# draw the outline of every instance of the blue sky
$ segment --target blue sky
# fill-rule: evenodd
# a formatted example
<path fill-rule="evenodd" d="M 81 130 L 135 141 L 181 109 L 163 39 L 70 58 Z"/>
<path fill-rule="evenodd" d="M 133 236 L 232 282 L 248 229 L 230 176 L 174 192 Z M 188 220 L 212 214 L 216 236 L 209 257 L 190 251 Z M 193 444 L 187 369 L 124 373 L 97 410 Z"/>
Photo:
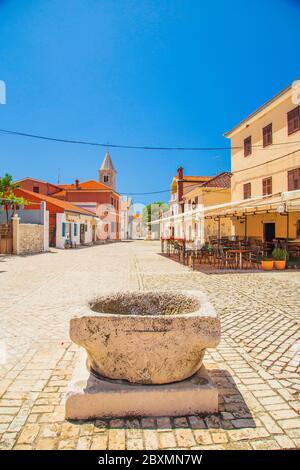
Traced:
<path fill-rule="evenodd" d="M 251 4 L 237 0 L 207 2 L 192 0 L 0 0 L 0 79 L 5 81 L 7 89 L 7 104 L 0 106 L 0 128 L 70 139 L 139 145 L 168 146 L 223 146 L 229 144 L 222 134 L 299 76 L 299 42 L 300 2 L 296 0 L 252 0 Z M 16 179 L 29 176 L 56 182 L 59 170 L 62 183 L 95 178 L 106 149 L 0 135 L 0 175 L 9 171 Z M 118 170 L 118 191 L 134 193 L 168 189 L 177 167 L 182 165 L 186 174 L 211 174 L 230 169 L 229 151 L 207 152 L 167 152 L 111 149 L 111 155 Z M 135 197 L 136 203 L 168 199 L 168 194 Z"/>

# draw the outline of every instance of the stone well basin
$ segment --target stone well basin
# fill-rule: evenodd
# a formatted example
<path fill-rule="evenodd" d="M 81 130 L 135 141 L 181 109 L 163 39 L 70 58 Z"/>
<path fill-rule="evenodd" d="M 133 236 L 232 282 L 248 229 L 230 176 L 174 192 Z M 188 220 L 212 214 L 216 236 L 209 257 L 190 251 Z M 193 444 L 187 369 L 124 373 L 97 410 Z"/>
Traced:
<path fill-rule="evenodd" d="M 122 379 L 133 383 L 150 384 L 164 384 L 183 380 L 193 375 L 201 367 L 206 348 L 213 348 L 217 346 L 220 340 L 220 321 L 213 307 L 208 301 L 205 295 L 197 291 L 175 292 L 153 291 L 155 292 L 121 292 L 99 297 L 91 302 L 82 316 L 71 319 L 70 324 L 70 336 L 72 341 L 86 349 L 88 356 L 88 362 L 91 369 L 100 375 L 110 379 Z"/>

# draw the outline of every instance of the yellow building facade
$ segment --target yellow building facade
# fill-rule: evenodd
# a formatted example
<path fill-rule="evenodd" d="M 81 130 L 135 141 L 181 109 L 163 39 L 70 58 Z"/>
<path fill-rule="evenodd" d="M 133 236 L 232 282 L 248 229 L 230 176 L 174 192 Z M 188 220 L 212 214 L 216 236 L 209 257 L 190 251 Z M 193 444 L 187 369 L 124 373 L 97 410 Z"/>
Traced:
<path fill-rule="evenodd" d="M 293 83 L 224 135 L 231 140 L 231 198 L 232 204 L 231 213 L 236 212 L 236 217 L 232 217 L 235 233 L 239 236 L 245 236 L 270 241 L 275 238 L 300 238 L 300 112 L 299 87 L 297 92 L 297 83 Z"/>
<path fill-rule="evenodd" d="M 221 207 L 225 204 L 229 203 L 231 199 L 230 178 L 230 173 L 224 173 L 212 178 L 207 182 L 200 186 L 188 192 L 184 196 L 186 214 L 184 219 L 186 239 L 190 240 L 203 242 L 211 240 L 213 238 L 230 237 L 232 234 L 232 223 L 230 218 L 219 218 L 215 216 L 207 216 L 206 213 L 211 207 Z M 223 180 L 220 186 L 220 179 Z"/>
<path fill-rule="evenodd" d="M 224 237 L 232 235 L 232 224 L 230 219 L 221 219 L 216 216 L 206 216 L 206 212 L 213 208 L 222 207 L 231 201 L 231 196 L 230 186 L 231 174 L 228 172 L 224 172 L 214 176 L 183 176 L 183 168 L 179 167 L 177 176 L 173 178 L 171 185 L 171 191 L 170 210 L 168 216 L 166 213 L 161 224 L 161 231 L 164 236 L 170 236 L 179 239 L 184 239 L 191 242 L 199 242 L 202 244 L 212 238 Z"/>

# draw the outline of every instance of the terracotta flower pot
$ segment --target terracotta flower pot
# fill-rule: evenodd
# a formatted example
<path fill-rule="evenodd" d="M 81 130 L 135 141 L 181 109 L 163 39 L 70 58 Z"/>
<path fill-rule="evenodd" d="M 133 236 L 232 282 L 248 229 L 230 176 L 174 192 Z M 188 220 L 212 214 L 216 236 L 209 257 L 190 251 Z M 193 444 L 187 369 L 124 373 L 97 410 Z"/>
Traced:
<path fill-rule="evenodd" d="M 274 265 L 274 261 L 272 260 L 263 260 L 261 263 L 262 269 L 266 271 L 270 271 L 272 270 Z"/>
<path fill-rule="evenodd" d="M 275 268 L 278 270 L 284 270 L 286 266 L 286 260 L 275 260 Z"/>

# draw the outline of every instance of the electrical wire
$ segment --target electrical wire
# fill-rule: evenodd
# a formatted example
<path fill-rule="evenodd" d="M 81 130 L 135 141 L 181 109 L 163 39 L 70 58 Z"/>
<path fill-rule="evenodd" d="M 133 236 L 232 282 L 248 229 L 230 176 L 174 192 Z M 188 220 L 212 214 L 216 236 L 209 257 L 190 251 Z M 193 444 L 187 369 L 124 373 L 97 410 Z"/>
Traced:
<path fill-rule="evenodd" d="M 166 147 L 146 146 L 142 146 L 119 144 L 103 143 L 87 141 L 67 139 L 51 137 L 41 135 L 31 134 L 23 132 L 15 131 L 4 129 L 0 129 L 0 133 L 8 135 L 15 135 L 29 138 L 65 143 L 75 144 L 113 148 L 142 150 L 172 151 L 215 151 L 224 150 L 241 149 L 244 147 L 242 146 L 210 147 Z M 300 141 L 294 141 L 292 142 L 283 142 L 273 143 L 272 145 L 280 146 L 281 145 L 286 145 L 299 144 Z M 263 148 L 263 144 L 253 144 L 251 148 Z M 265 149 L 269 149 L 266 146 Z"/>
<path fill-rule="evenodd" d="M 300 147 L 292 152 L 285 154 L 268 161 L 260 163 L 256 165 L 238 170 L 230 172 L 228 173 L 235 174 L 265 165 L 273 163 L 273 162 L 294 154 L 300 151 Z M 120 194 L 137 195 L 146 195 L 163 193 L 170 192 L 170 188 L 166 190 L 156 191 L 152 192 L 138 193 L 122 193 Z M 195 186 L 197 187 L 195 188 L 201 188 L 201 184 L 200 182 L 196 182 L 194 183 L 189 185 L 187 189 L 192 190 L 191 188 Z M 183 177 L 183 181 L 184 183 L 184 179 Z M 223 188 L 226 189 L 228 188 Z"/>

